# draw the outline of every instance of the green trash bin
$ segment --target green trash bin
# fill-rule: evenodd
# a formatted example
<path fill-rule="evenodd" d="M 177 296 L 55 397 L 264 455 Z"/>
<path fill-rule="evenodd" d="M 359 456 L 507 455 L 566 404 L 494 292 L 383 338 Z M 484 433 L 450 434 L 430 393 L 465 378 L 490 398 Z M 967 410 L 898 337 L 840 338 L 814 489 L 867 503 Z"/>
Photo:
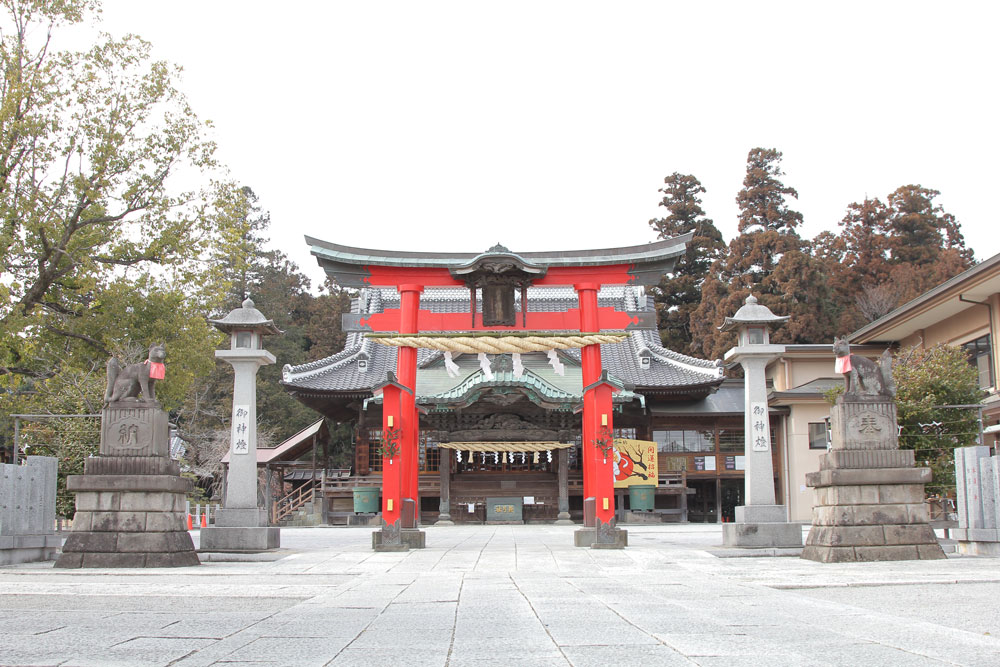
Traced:
<path fill-rule="evenodd" d="M 380 491 L 379 487 L 372 486 L 370 487 L 357 487 L 353 488 L 354 508 L 354 513 L 376 513 L 380 511 L 379 504 L 379 499 Z"/>
<path fill-rule="evenodd" d="M 629 487 L 630 510 L 653 510 L 655 506 L 655 485 L 633 485 Z"/>

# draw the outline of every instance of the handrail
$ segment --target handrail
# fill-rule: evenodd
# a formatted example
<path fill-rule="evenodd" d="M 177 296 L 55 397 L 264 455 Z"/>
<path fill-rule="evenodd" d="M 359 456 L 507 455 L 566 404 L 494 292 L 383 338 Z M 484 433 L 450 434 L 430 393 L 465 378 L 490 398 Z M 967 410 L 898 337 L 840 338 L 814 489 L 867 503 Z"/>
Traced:
<path fill-rule="evenodd" d="M 311 480 L 276 501 L 274 522 L 277 523 L 298 510 L 312 499 L 315 491 L 320 484 L 320 480 Z"/>

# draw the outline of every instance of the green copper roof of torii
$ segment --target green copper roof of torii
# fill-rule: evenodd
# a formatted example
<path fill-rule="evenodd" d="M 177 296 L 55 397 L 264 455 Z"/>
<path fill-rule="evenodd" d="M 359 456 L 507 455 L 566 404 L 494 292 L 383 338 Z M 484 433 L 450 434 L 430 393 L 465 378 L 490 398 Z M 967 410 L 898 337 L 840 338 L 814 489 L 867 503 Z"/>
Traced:
<path fill-rule="evenodd" d="M 494 247 L 484 253 L 454 253 L 399 251 L 359 248 L 332 243 L 306 236 L 305 239 L 313 254 L 320 260 L 331 260 L 347 264 L 411 267 L 428 267 L 451 268 L 464 266 L 483 256 L 496 254 L 519 257 L 529 264 L 541 266 L 594 266 L 654 262 L 672 258 L 681 254 L 692 237 L 693 232 L 668 239 L 638 245 L 613 248 L 582 250 L 569 250 L 534 252 L 514 252 Z"/>

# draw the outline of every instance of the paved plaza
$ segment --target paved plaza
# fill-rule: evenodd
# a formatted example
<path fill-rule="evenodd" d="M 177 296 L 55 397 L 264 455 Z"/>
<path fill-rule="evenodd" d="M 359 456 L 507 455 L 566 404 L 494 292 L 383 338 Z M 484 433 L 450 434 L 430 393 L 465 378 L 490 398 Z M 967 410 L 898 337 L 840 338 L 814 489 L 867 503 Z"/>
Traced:
<path fill-rule="evenodd" d="M 369 528 L 318 528 L 282 529 L 283 558 L 257 562 L 210 562 L 194 568 L 134 570 L 54 570 L 51 562 L 0 567 L 0 664 L 9 665 L 707 665 L 1000 665 L 1000 560 L 952 556 L 946 560 L 882 563 L 822 564 L 791 557 L 720 557 L 721 527 L 716 525 L 631 526 L 628 549 L 616 551 L 573 548 L 573 527 L 530 525 L 426 527 L 428 549 L 397 553 L 372 553 Z"/>

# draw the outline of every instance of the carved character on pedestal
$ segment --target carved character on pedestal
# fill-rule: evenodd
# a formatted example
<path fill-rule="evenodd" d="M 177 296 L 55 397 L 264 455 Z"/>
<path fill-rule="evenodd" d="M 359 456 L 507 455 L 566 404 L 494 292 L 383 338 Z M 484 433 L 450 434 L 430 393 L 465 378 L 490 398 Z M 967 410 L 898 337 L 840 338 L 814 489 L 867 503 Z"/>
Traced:
<path fill-rule="evenodd" d="M 834 338 L 833 350 L 836 356 L 836 371 L 844 374 L 846 387 L 845 395 L 877 395 L 889 397 L 895 396 L 895 386 L 892 376 L 892 363 L 891 354 L 888 349 L 882 354 L 878 364 L 863 356 L 851 354 L 849 344 L 846 338 Z"/>
<path fill-rule="evenodd" d="M 145 362 L 127 365 L 123 369 L 118 360 L 113 357 L 107 362 L 107 373 L 108 383 L 105 396 L 105 404 L 128 399 L 152 403 L 156 403 L 155 388 L 155 380 L 164 378 L 165 372 L 164 364 L 166 352 L 164 344 L 154 344 L 149 349 L 149 357 Z M 142 399 L 138 399 L 141 393 Z"/>

